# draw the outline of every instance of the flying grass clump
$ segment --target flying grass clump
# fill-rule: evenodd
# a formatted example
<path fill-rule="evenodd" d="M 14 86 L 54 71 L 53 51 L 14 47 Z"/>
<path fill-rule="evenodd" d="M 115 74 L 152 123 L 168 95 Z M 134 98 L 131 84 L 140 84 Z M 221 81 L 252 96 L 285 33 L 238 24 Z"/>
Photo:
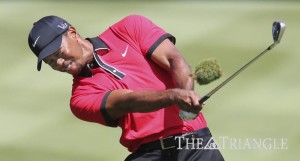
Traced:
<path fill-rule="evenodd" d="M 195 71 L 191 76 L 197 81 L 199 85 L 204 85 L 208 84 L 213 81 L 219 79 L 222 75 L 222 71 L 220 66 L 215 58 L 208 58 L 210 59 L 206 59 L 200 62 L 200 64 L 195 67 Z"/>

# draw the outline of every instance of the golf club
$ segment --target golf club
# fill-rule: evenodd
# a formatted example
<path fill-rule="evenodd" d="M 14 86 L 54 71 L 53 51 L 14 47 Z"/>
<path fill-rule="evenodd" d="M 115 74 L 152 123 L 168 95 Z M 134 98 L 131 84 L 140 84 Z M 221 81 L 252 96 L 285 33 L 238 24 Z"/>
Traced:
<path fill-rule="evenodd" d="M 240 73 L 246 68 L 254 62 L 263 55 L 269 51 L 273 48 L 278 44 L 279 44 L 282 37 L 285 29 L 285 25 L 283 22 L 279 21 L 274 21 L 272 27 L 272 34 L 274 42 L 268 48 L 258 55 L 253 59 L 245 65 L 242 67 L 228 78 L 215 88 L 209 92 L 209 93 L 202 97 L 199 101 L 200 104 L 202 104 L 208 99 L 216 92 L 221 88 L 235 77 Z"/>

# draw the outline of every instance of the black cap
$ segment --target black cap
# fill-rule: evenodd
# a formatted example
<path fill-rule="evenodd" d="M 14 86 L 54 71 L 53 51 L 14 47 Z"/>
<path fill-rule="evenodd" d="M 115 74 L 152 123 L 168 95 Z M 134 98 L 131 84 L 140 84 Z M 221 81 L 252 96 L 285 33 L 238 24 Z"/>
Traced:
<path fill-rule="evenodd" d="M 37 70 L 40 71 L 43 59 L 59 50 L 59 49 L 61 45 L 63 33 L 68 30 L 68 29 L 70 25 L 68 22 L 61 18 L 56 16 L 47 16 L 42 18 L 38 21 L 34 23 L 28 37 L 28 42 L 29 46 L 32 51 L 38 58 L 37 66 Z"/>

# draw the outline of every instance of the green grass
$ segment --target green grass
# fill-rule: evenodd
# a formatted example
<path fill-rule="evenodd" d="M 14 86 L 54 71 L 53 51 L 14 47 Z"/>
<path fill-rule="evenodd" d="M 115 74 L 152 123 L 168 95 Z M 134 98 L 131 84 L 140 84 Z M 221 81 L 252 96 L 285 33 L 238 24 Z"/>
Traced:
<path fill-rule="evenodd" d="M 271 25 L 274 20 L 280 19 L 287 23 L 287 29 L 280 44 L 237 77 L 208 100 L 204 110 L 209 126 L 215 137 L 225 136 L 241 138 L 288 138 L 288 150 L 232 150 L 226 147 L 222 152 L 226 160 L 235 161 L 241 160 L 245 161 L 262 160 L 266 161 L 297 160 L 299 155 L 300 133 L 299 127 L 300 81 L 299 27 L 300 3 L 294 2 L 236 2 L 227 2 L 167 1 L 161 2 L 123 1 L 113 2 L 107 1 L 99 2 L 95 1 L 79 2 L 37 2 L 33 1 L 23 2 L 17 2 L 1 1 L 0 6 L 0 42 L 1 56 L 0 63 L 1 67 L 0 94 L 0 161 L 35 161 L 39 160 L 76 161 L 123 160 L 128 154 L 127 150 L 119 144 L 120 128 L 109 128 L 81 121 L 75 118 L 69 110 L 69 101 L 72 80 L 70 76 L 52 71 L 48 66 L 44 65 L 41 73 L 36 71 L 36 58 L 30 51 L 27 44 L 27 36 L 33 22 L 46 15 L 54 14 L 65 18 L 79 30 L 82 36 L 91 37 L 100 33 L 110 25 L 127 15 L 135 13 L 147 16 L 177 38 L 177 45 L 193 68 L 202 59 L 213 57 L 217 59 L 223 68 L 224 74 L 223 78 L 209 85 L 202 87 L 197 86 L 196 90 L 203 95 L 213 88 L 272 43 L 271 30 Z"/>

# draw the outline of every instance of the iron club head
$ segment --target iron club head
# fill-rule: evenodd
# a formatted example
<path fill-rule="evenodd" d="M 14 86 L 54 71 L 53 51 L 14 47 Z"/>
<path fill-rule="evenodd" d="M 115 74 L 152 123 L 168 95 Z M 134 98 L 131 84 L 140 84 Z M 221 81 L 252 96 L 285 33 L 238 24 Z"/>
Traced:
<path fill-rule="evenodd" d="M 283 22 L 279 21 L 274 21 L 272 27 L 272 33 L 273 39 L 275 43 L 280 43 L 280 41 L 283 35 L 285 28 L 285 24 Z"/>

